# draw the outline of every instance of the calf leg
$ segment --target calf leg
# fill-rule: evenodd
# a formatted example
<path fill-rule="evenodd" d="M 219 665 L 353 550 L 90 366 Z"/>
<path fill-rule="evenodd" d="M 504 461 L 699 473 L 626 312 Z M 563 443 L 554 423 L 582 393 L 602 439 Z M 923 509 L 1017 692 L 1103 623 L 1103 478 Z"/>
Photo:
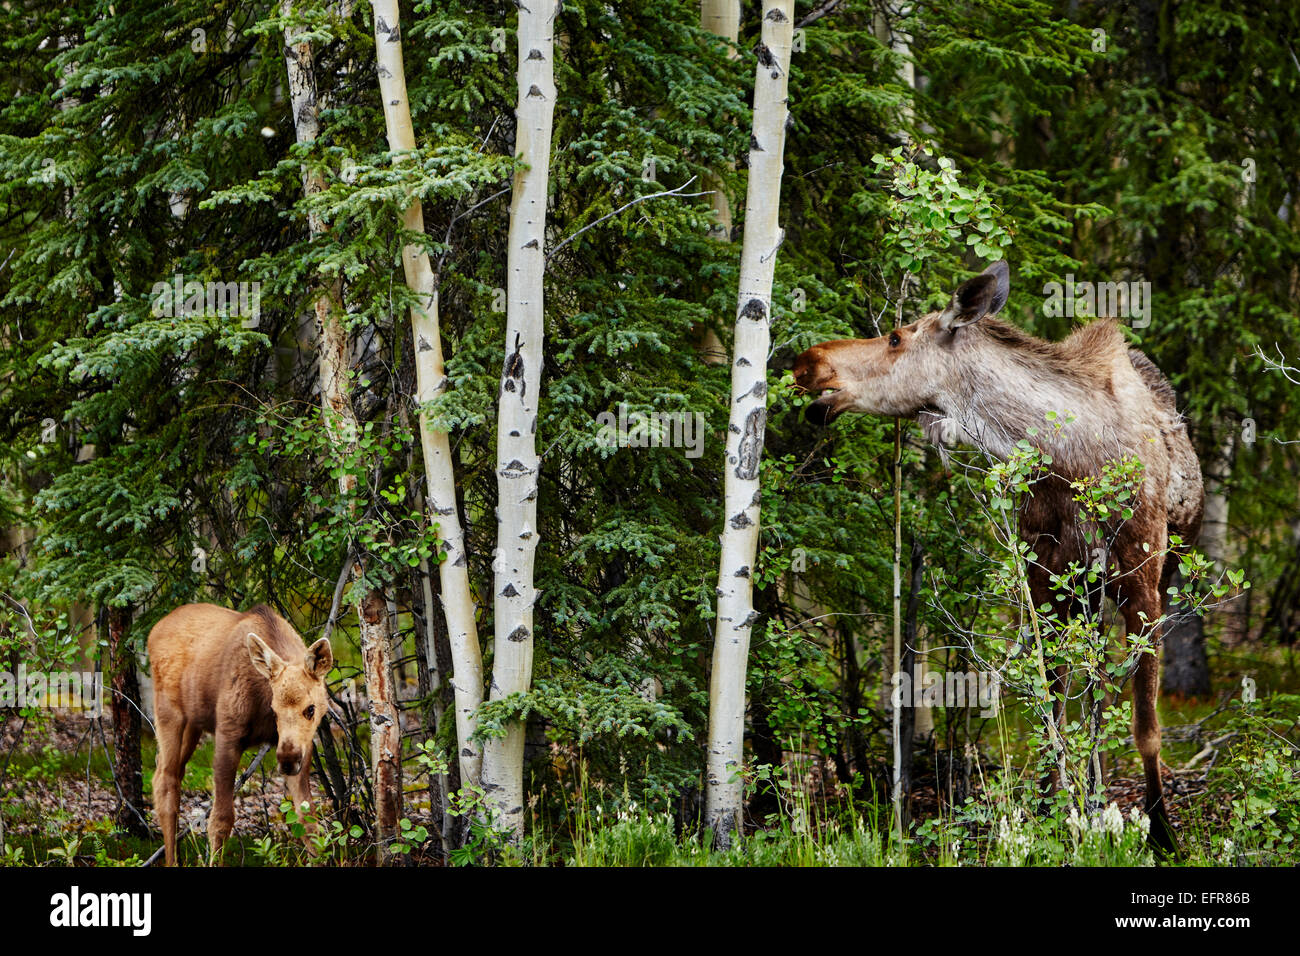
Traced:
<path fill-rule="evenodd" d="M 241 752 L 236 742 L 218 730 L 213 757 L 213 769 L 214 799 L 208 827 L 210 853 L 209 862 L 212 866 L 220 865 L 220 854 L 225 841 L 233 828 L 234 817 L 233 792 L 236 773 Z"/>
<path fill-rule="evenodd" d="M 286 785 L 295 810 L 300 812 L 303 804 L 311 804 L 311 761 L 312 755 L 310 750 L 303 760 L 302 768 L 296 776 L 286 778 Z M 316 856 L 316 851 L 310 838 L 317 832 L 318 828 L 314 823 L 307 830 L 303 838 L 305 846 L 310 854 Z"/>
<path fill-rule="evenodd" d="M 175 866 L 175 852 L 176 832 L 179 797 L 179 783 L 182 767 L 180 759 L 184 729 L 183 719 L 169 707 L 156 707 L 156 740 L 157 746 L 156 765 L 152 786 L 154 807 L 163 836 L 166 866 Z"/>

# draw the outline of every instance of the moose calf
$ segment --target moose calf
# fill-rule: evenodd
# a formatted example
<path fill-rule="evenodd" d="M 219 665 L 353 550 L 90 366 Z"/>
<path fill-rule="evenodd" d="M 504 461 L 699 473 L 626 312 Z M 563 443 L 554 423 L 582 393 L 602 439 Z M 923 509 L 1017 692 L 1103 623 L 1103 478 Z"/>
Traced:
<path fill-rule="evenodd" d="M 158 761 L 153 782 L 153 800 L 164 838 L 166 865 L 174 865 L 180 782 L 186 765 L 204 732 L 214 734 L 213 776 L 214 796 L 208 827 L 210 862 L 215 865 L 234 823 L 233 790 L 240 757 L 252 745 L 275 744 L 277 761 L 295 806 L 310 799 L 310 771 L 314 736 L 327 706 L 325 678 L 333 666 L 332 649 L 324 637 L 308 648 L 293 628 L 269 607 L 261 604 L 244 613 L 210 604 L 189 604 L 175 609 L 154 626 L 147 641 L 153 676 Z"/>

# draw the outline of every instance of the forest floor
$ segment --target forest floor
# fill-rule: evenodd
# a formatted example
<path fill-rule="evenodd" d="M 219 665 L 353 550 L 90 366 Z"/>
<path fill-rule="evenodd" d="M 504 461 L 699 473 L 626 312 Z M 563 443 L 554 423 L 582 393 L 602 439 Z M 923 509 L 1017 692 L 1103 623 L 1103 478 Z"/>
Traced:
<path fill-rule="evenodd" d="M 47 712 L 28 720 L 11 715 L 0 724 L 0 807 L 3 843 L 11 855 L 0 862 L 137 865 L 152 855 L 161 840 L 149 804 L 154 758 L 154 741 L 147 732 L 142 740 L 145 805 L 138 808 L 150 827 L 148 838 L 123 836 L 111 823 L 121 805 L 110 766 L 111 727 L 106 716 L 100 725 L 82 712 Z M 1233 655 L 1219 651 L 1214 696 L 1198 700 L 1162 699 L 1164 787 L 1172 821 L 1179 831 L 1204 841 L 1232 821 L 1234 790 L 1224 788 L 1221 774 L 1212 779 L 1212 770 L 1231 745 L 1219 726 L 1240 693 L 1241 674 L 1256 674 L 1262 693 L 1292 693 L 1297 681 L 1294 658 L 1256 659 L 1242 650 Z M 285 799 L 284 782 L 267 759 L 236 796 L 235 824 L 226 859 L 232 865 L 263 865 L 298 861 L 302 855 L 280 808 Z M 947 756 L 930 747 L 917 749 L 910 807 L 912 821 L 953 821 L 966 797 L 987 800 L 987 785 L 999 771 L 991 755 L 997 750 L 1019 765 L 1026 756 L 1023 718 L 1008 711 L 1000 746 L 985 739 L 972 766 L 965 768 L 970 783 L 942 801 L 934 767 Z M 790 753 L 785 759 L 792 789 L 784 795 L 786 814 L 762 818 L 760 829 L 776 832 L 792 823 L 790 797 L 795 790 L 808 797 L 803 806 L 815 820 L 844 819 L 845 793 L 824 758 Z M 202 862 L 206 856 L 206 817 L 211 808 L 211 738 L 202 743 L 187 766 L 182 784 L 180 853 L 187 862 Z M 1146 790 L 1131 743 L 1107 762 L 1106 804 L 1114 802 L 1126 817 L 1143 808 Z M 411 848 L 419 862 L 439 863 L 437 831 L 423 777 L 409 776 L 403 816 L 432 834 L 423 848 Z M 579 829 L 571 814 L 589 811 L 570 807 L 540 828 L 546 832 L 532 862 L 561 862 L 569 858 Z M 969 835 L 985 841 L 996 817 L 964 824 Z M 341 853 L 340 858 L 355 864 L 366 853 Z M 256 751 L 245 753 L 241 766 L 247 768 Z M 924 850 L 914 862 L 933 862 Z"/>
<path fill-rule="evenodd" d="M 139 808 L 149 822 L 150 838 L 124 836 L 110 824 L 121 804 L 112 779 L 109 761 L 93 720 L 80 714 L 63 714 L 48 718 L 39 726 L 23 726 L 20 718 L 10 718 L 0 730 L 0 768 L 9 760 L 4 779 L 4 834 L 7 845 L 24 849 L 24 863 L 72 861 L 82 865 L 117 863 L 137 864 L 152 855 L 160 839 L 148 802 L 152 776 L 153 740 L 145 735 L 145 806 Z M 227 852 L 228 865 L 261 865 L 269 862 L 257 842 L 269 836 L 274 844 L 296 848 L 280 807 L 286 796 L 281 777 L 263 763 L 236 796 L 235 824 Z M 180 853 L 187 862 L 202 863 L 206 853 L 205 821 L 211 808 L 211 742 L 206 740 L 189 763 L 182 787 Z M 1229 811 L 1225 799 L 1210 799 L 1205 770 L 1166 770 L 1165 785 L 1175 826 L 1193 802 L 1202 821 Z M 1125 815 L 1142 808 L 1146 792 L 1140 772 L 1114 776 L 1106 788 L 1106 802 L 1114 801 Z M 942 813 L 933 774 L 921 772 L 911 793 L 911 818 L 920 821 Z M 408 793 L 404 814 L 415 823 L 434 829 L 426 789 Z M 256 751 L 246 752 L 241 767 L 247 767 Z M 435 853 L 421 854 L 421 862 L 434 862 Z M 105 718 L 104 739 L 111 741 L 111 728 Z M 970 791 L 977 796 L 980 788 L 977 784 Z"/>

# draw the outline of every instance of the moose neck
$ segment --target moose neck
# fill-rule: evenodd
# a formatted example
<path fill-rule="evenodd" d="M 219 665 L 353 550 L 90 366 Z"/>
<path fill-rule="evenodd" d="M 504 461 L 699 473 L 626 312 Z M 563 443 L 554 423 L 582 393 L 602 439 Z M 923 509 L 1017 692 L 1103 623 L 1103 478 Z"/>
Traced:
<path fill-rule="evenodd" d="M 1053 343 L 1029 340 L 1029 344 L 1009 344 L 983 333 L 962 352 L 965 358 L 938 397 L 947 439 L 974 446 L 994 458 L 1006 459 L 1023 439 L 1052 456 L 1055 472 L 1072 477 L 1095 472 L 1098 462 L 1121 456 L 1125 443 L 1118 432 L 1124 427 L 1109 386 L 1107 349 L 1095 356 L 1077 358 Z"/>

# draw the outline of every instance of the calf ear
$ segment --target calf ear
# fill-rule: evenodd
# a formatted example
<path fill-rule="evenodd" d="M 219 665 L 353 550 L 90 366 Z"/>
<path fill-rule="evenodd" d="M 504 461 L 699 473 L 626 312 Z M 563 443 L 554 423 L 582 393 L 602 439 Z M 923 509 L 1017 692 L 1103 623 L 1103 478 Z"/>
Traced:
<path fill-rule="evenodd" d="M 963 283 L 954 293 L 950 304 L 940 315 L 939 326 L 946 331 L 953 332 L 962 327 L 973 324 L 988 315 L 997 314 L 1006 303 L 1009 293 L 1009 269 L 1005 260 L 999 260 L 989 265 L 983 273 Z"/>
<path fill-rule="evenodd" d="M 286 666 L 285 661 L 281 658 L 255 633 L 249 632 L 246 638 L 246 643 L 254 669 L 260 674 L 273 681 Z"/>
<path fill-rule="evenodd" d="M 308 649 L 304 663 L 304 667 L 309 677 L 319 680 L 323 680 L 333 667 L 334 660 L 331 647 L 327 638 L 321 638 Z"/>

